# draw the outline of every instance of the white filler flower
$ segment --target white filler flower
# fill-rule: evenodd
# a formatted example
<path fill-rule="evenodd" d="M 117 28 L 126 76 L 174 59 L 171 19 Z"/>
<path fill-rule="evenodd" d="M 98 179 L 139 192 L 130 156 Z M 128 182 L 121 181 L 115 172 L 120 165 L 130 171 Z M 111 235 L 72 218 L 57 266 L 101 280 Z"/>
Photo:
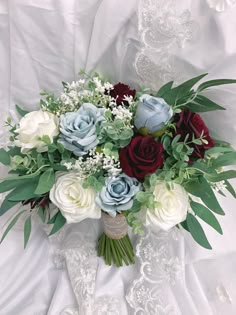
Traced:
<path fill-rule="evenodd" d="M 189 206 L 189 201 L 188 194 L 182 186 L 178 184 L 173 184 L 173 189 L 169 190 L 166 186 L 166 182 L 160 181 L 156 185 L 154 191 L 155 200 L 161 205 L 155 209 L 148 209 L 146 213 L 146 223 L 151 226 L 159 228 L 166 231 L 170 229 L 179 223 L 185 220 L 186 218 Z"/>
<path fill-rule="evenodd" d="M 78 177 L 76 173 L 63 173 L 59 172 L 56 177 L 56 181 L 50 192 L 50 199 L 60 210 L 62 214 L 66 219 L 68 223 L 74 223 L 79 222 L 85 219 L 90 218 L 99 219 L 101 216 L 101 210 L 95 203 L 96 192 L 92 188 L 84 189 L 82 185 L 82 180 Z"/>
<path fill-rule="evenodd" d="M 35 111 L 28 113 L 20 120 L 19 127 L 16 131 L 18 135 L 14 145 L 21 147 L 21 152 L 26 153 L 34 148 L 39 152 L 44 152 L 48 150 L 47 145 L 39 139 L 43 136 L 48 136 L 53 143 L 53 137 L 57 136 L 59 132 L 58 125 L 59 121 L 57 116 L 51 113 L 45 111 L 39 110 L 40 111 Z"/>

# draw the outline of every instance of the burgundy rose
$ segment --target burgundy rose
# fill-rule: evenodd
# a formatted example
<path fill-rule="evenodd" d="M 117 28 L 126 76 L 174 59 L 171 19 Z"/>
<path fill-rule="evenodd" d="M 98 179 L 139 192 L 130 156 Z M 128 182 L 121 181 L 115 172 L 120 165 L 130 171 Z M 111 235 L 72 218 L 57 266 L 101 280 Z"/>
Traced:
<path fill-rule="evenodd" d="M 136 177 L 141 183 L 147 174 L 151 174 L 155 172 L 163 163 L 163 156 L 162 158 L 163 151 L 163 147 L 161 143 L 156 141 L 152 136 L 148 136 L 144 137 L 140 136 L 135 136 L 131 141 L 128 146 L 120 150 L 119 154 L 121 167 L 124 173 L 131 177 Z"/>
<path fill-rule="evenodd" d="M 47 207 L 49 204 L 49 198 L 40 197 L 36 199 L 29 199 L 22 202 L 23 205 L 27 205 L 30 204 L 30 208 L 33 209 L 37 206 L 39 206 L 43 208 L 43 209 Z"/>
<path fill-rule="evenodd" d="M 114 85 L 114 87 L 110 92 L 110 96 L 117 100 L 116 101 L 117 105 L 121 105 L 122 103 L 123 102 L 127 107 L 128 103 L 124 98 L 126 96 L 131 96 L 134 98 L 136 94 L 136 90 L 131 90 L 129 86 L 122 83 L 117 83 L 119 84 Z"/>
<path fill-rule="evenodd" d="M 176 134 L 180 134 L 181 136 L 180 141 L 183 141 L 187 134 L 191 135 L 190 136 L 189 140 L 191 140 L 194 134 L 195 138 L 199 138 L 202 134 L 204 138 L 208 143 L 207 144 L 203 143 L 200 145 L 195 144 L 189 145 L 194 148 L 194 150 L 192 154 L 192 157 L 199 158 L 204 158 L 204 155 L 206 150 L 211 148 L 215 146 L 214 140 L 210 137 L 208 128 L 207 127 L 199 114 L 194 113 L 186 110 L 187 111 L 183 111 L 175 116 L 176 128 Z"/>

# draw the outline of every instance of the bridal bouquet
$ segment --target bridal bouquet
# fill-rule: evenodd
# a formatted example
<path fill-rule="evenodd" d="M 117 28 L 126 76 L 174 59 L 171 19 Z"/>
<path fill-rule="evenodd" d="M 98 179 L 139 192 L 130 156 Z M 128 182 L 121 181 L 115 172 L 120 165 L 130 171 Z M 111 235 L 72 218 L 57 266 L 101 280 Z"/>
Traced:
<path fill-rule="evenodd" d="M 9 177 L 0 181 L 0 193 L 9 191 L 0 207 L 0 216 L 19 203 L 21 206 L 5 228 L 1 242 L 22 215 L 25 219 L 24 230 L 24 246 L 30 238 L 32 214 L 37 213 L 43 221 L 51 226 L 50 235 L 54 234 L 67 223 L 75 223 L 90 218 L 103 220 L 104 230 L 98 241 L 98 255 L 103 256 L 107 265 L 114 263 L 117 266 L 134 263 L 135 256 L 128 234 L 128 224 L 134 233 L 142 234 L 145 225 L 154 230 L 168 230 L 175 226 L 186 229 L 198 243 L 208 249 L 212 249 L 200 224 L 203 220 L 222 235 L 222 229 L 215 215 L 225 215 L 215 195 L 215 191 L 223 195 L 226 188 L 235 198 L 236 194 L 228 179 L 236 178 L 236 171 L 223 168 L 236 163 L 236 152 L 228 143 L 212 139 L 208 129 L 199 113 L 225 109 L 203 95 L 204 90 L 218 85 L 236 83 L 236 80 L 214 80 L 198 83 L 205 75 L 201 75 L 174 87 L 172 82 L 167 83 L 156 92 L 145 89 L 138 92 L 121 83 L 113 85 L 96 74 L 92 77 L 84 75 L 83 79 L 70 83 L 63 83 L 64 89 L 60 97 L 44 92 L 37 111 L 28 112 L 16 106 L 19 113 L 22 117 L 16 126 L 9 118 L 6 123 L 11 129 L 10 143 L 7 149 L 0 149 L 0 162 L 9 167 Z"/>

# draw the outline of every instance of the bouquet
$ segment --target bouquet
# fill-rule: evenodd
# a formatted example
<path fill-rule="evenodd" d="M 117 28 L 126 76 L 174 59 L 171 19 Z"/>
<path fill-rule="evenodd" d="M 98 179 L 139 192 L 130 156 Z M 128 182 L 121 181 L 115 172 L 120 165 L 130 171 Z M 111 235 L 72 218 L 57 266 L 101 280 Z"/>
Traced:
<path fill-rule="evenodd" d="M 104 224 L 104 232 L 98 240 L 98 255 L 104 257 L 106 264 L 119 266 L 135 263 L 135 256 L 128 232 L 129 225 L 134 233 L 142 235 L 144 226 L 154 229 L 168 230 L 175 227 L 187 230 L 198 244 L 208 249 L 212 249 L 201 225 L 202 220 L 222 235 L 222 229 L 215 215 L 225 215 L 216 197 L 216 192 L 224 195 L 225 189 L 236 198 L 236 194 L 229 180 L 236 177 L 236 170 L 223 169 L 236 163 L 236 152 L 229 144 L 212 138 L 207 127 L 198 113 L 225 109 L 204 95 L 204 90 L 219 85 L 236 83 L 236 80 L 212 80 L 199 83 L 207 74 L 201 75 L 187 81 L 178 86 L 173 86 L 173 82 L 169 82 L 160 88 L 158 92 L 143 88 L 138 92 L 123 83 L 113 85 L 97 74 L 89 76 L 84 73 L 80 80 L 70 83 L 63 82 L 63 93 L 58 97 L 43 91 L 39 110 L 28 112 L 16 104 L 16 109 L 22 117 L 17 125 L 9 118 L 6 122 L 11 134 L 8 149 L 0 148 L 0 162 L 9 167 L 10 176 L 0 181 L 0 193 L 7 193 L 0 207 L 0 216 L 17 204 L 21 205 L 6 227 L 1 238 L 1 243 L 21 216 L 25 218 L 24 229 L 24 247 L 30 238 L 32 214 L 37 213 L 44 223 L 51 225 L 50 235 L 54 234 L 67 223 L 76 223 L 86 219 L 102 219 Z"/>

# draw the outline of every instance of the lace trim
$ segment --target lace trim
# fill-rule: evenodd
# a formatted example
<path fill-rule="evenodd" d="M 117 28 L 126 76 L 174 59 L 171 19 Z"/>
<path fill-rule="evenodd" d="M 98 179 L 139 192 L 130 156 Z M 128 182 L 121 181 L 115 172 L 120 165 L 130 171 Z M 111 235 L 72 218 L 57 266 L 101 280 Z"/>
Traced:
<path fill-rule="evenodd" d="M 105 295 L 95 298 L 96 276 L 97 275 L 98 261 L 97 253 L 95 248 L 96 242 L 91 239 L 85 239 L 85 234 L 78 232 L 74 233 L 70 233 L 70 226 L 66 225 L 56 234 L 49 240 L 57 247 L 53 252 L 53 259 L 55 267 L 60 269 L 66 267 L 68 271 L 69 278 L 78 304 L 78 306 L 69 306 L 62 311 L 60 315 L 75 315 L 79 314 L 88 315 L 121 315 L 120 307 L 121 303 L 120 299 L 115 296 L 109 295 Z"/>
<path fill-rule="evenodd" d="M 177 7 L 178 2 L 174 0 L 140 0 L 139 9 L 138 8 L 140 40 L 142 47 L 139 53 L 137 54 L 134 66 L 144 85 L 156 90 L 159 87 L 166 82 L 174 79 L 176 83 L 182 82 L 184 78 L 182 72 L 178 70 L 175 65 L 174 52 L 178 49 L 183 48 L 187 42 L 192 40 L 194 34 L 197 28 L 196 24 L 192 19 L 189 9 L 179 13 L 176 7 Z"/>
<path fill-rule="evenodd" d="M 174 230 L 169 232 L 160 232 L 157 236 L 148 231 L 145 237 L 141 238 L 138 243 L 136 249 L 136 254 L 140 268 L 140 277 L 133 282 L 126 295 L 126 299 L 132 310 L 134 315 L 138 314 L 161 315 L 171 315 L 175 314 L 174 306 L 168 303 L 168 298 L 170 287 L 175 285 L 176 281 L 183 281 L 183 261 L 179 259 L 179 257 L 173 255 L 170 251 L 170 242 L 174 240 L 179 242 L 179 231 Z"/>
<path fill-rule="evenodd" d="M 226 10 L 228 8 L 236 4 L 236 0 L 207 0 L 207 2 L 210 8 L 216 10 L 218 12 L 222 12 Z"/>

